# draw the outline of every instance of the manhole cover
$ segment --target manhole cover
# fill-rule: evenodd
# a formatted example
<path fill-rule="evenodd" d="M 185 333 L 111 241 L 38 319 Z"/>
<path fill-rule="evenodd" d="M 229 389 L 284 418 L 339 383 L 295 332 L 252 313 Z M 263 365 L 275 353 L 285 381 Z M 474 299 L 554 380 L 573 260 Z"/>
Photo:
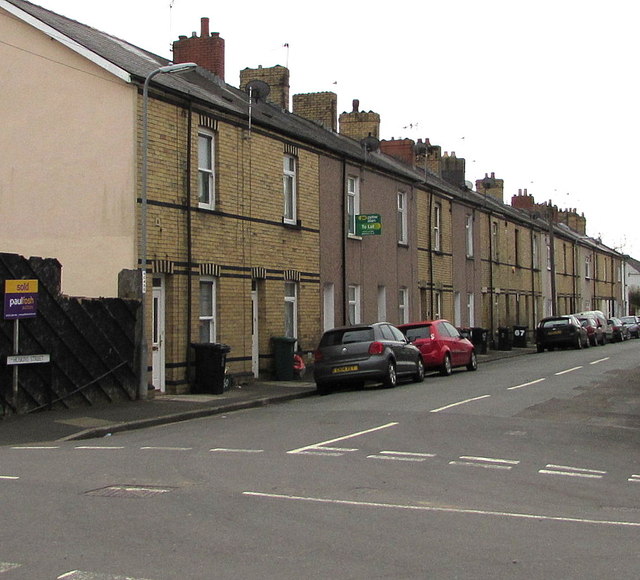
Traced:
<path fill-rule="evenodd" d="M 112 485 L 109 486 L 85 492 L 86 495 L 104 497 L 146 498 L 170 492 L 176 488 L 166 487 L 131 485 Z"/>

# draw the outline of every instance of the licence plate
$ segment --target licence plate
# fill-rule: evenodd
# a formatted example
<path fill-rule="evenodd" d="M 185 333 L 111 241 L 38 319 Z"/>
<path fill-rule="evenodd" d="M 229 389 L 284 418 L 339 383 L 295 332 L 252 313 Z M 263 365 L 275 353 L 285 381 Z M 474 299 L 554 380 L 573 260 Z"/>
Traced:
<path fill-rule="evenodd" d="M 549 335 L 559 335 L 563 332 L 559 330 L 552 330 L 547 333 Z"/>
<path fill-rule="evenodd" d="M 359 366 L 357 365 L 350 365 L 348 366 L 335 367 L 332 369 L 332 373 L 342 373 L 351 372 L 359 370 Z"/>

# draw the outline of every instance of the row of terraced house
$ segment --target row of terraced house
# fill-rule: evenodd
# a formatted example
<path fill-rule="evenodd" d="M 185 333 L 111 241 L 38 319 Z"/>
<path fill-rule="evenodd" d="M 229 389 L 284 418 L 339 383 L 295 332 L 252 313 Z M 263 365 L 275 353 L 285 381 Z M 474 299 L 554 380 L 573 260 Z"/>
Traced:
<path fill-rule="evenodd" d="M 585 219 L 575 209 L 560 210 L 550 202 L 538 203 L 525 189 L 505 201 L 503 181 L 491 173 L 471 183 L 465 177 L 465 161 L 424 140 L 381 139 L 380 116 L 353 103 L 353 110 L 338 115 L 336 94 L 329 92 L 289 95 L 289 70 L 283 66 L 242 70 L 239 89 L 225 83 L 224 40 L 203 17 L 200 34 L 179 37 L 173 44 L 173 63 L 196 62 L 198 67 L 178 75 L 157 70 L 171 62 L 124 41 L 22 0 L 0 0 L 0 71 L 3 79 L 2 150 L 0 165 L 1 251 L 58 258 L 63 266 L 63 289 L 71 295 L 118 296 L 136 279 L 146 307 L 149 382 L 164 392 L 188 392 L 193 342 L 217 342 L 229 345 L 228 368 L 238 376 L 269 376 L 273 368 L 273 337 L 295 337 L 299 351 L 312 352 L 323 330 L 336 326 L 381 320 L 395 323 L 446 317 L 457 326 L 486 328 L 492 338 L 500 327 L 533 326 L 541 316 L 593 309 L 620 315 L 625 308 L 623 256 L 587 234 Z M 357 216 L 371 216 L 378 235 L 363 235 Z"/>

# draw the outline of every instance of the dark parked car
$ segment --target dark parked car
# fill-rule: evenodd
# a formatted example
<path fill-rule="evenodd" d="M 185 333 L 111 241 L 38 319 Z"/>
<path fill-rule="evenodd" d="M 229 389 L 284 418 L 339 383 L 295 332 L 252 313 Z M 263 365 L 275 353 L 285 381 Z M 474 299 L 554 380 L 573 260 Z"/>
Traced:
<path fill-rule="evenodd" d="M 587 331 L 581 324 L 579 320 L 573 315 L 564 315 L 545 318 L 540 321 L 536 328 L 536 346 L 538 352 L 543 352 L 545 349 L 552 350 L 557 347 L 565 348 L 570 347 L 578 349 L 589 346 L 589 341 Z"/>
<path fill-rule="evenodd" d="M 640 338 L 640 317 L 631 315 L 629 316 L 624 316 L 619 319 L 627 326 L 629 330 L 630 336 L 636 338 Z"/>
<path fill-rule="evenodd" d="M 621 342 L 630 338 L 630 332 L 628 327 L 617 317 L 613 317 L 608 320 L 609 324 L 612 326 L 613 334 L 613 341 L 617 342 Z"/>
<path fill-rule="evenodd" d="M 424 366 L 418 349 L 410 343 L 398 328 L 385 322 L 337 328 L 324 332 L 314 356 L 314 378 L 319 394 L 327 394 L 336 386 L 345 384 L 361 387 L 368 381 L 382 382 L 386 387 L 395 387 L 399 377 L 408 377 L 419 383 L 424 377 Z"/>
<path fill-rule="evenodd" d="M 415 322 L 397 326 L 413 344 L 419 348 L 426 369 L 438 369 L 442 375 L 450 375 L 453 368 L 464 366 L 471 371 L 475 371 L 477 367 L 477 360 L 474 345 L 467 339 L 461 336 L 458 330 L 446 320 L 435 320 L 431 321 Z"/>
<path fill-rule="evenodd" d="M 582 325 L 587 331 L 589 342 L 591 346 L 604 345 L 606 340 L 603 328 L 596 318 L 589 316 L 577 316 L 577 318 Z"/>

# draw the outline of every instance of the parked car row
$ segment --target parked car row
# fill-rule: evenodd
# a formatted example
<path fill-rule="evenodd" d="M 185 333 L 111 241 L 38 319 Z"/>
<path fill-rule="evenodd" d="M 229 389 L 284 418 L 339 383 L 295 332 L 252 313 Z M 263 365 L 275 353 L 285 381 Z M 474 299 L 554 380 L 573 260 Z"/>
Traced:
<path fill-rule="evenodd" d="M 535 337 L 537 351 L 542 352 L 546 349 L 551 351 L 557 348 L 585 348 L 590 346 L 603 345 L 609 342 L 619 342 L 634 337 L 640 337 L 640 317 L 628 316 L 621 319 L 616 317 L 606 318 L 601 311 L 586 311 L 580 313 L 548 317 L 541 320 L 537 325 Z"/>
<path fill-rule="evenodd" d="M 380 382 L 387 388 L 394 388 L 401 377 L 420 382 L 424 379 L 425 369 L 438 371 L 446 377 L 457 367 L 465 367 L 470 371 L 477 370 L 477 360 L 474 345 L 460 334 L 454 326 L 446 320 L 432 320 L 395 326 L 386 322 L 335 328 L 324 333 L 314 354 L 314 377 L 319 395 L 327 394 L 334 389 L 344 385 L 362 389 L 368 381 Z"/>

